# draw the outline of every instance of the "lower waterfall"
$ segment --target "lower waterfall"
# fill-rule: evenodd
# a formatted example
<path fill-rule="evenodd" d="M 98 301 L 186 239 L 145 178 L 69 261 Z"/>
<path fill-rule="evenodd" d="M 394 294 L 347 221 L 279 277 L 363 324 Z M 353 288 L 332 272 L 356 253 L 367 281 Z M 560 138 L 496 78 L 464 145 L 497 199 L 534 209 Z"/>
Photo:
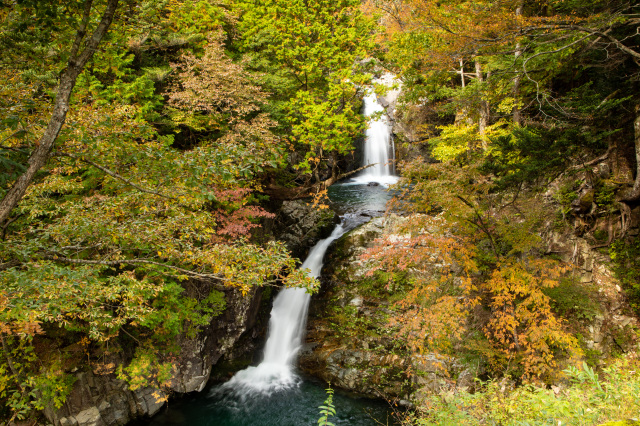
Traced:
<path fill-rule="evenodd" d="M 299 385 L 300 380 L 294 371 L 296 356 L 303 342 L 305 328 L 310 296 L 305 289 L 295 288 L 284 288 L 277 296 L 274 301 L 269 324 L 269 330 L 263 360 L 260 364 L 238 372 L 227 382 L 221 388 L 245 396 L 255 393 L 270 393 Z M 324 255 L 331 243 L 340 237 L 344 232 L 343 226 L 339 223 L 328 238 L 319 241 L 310 251 L 301 268 L 308 269 L 311 276 L 318 278 L 322 269 Z"/>

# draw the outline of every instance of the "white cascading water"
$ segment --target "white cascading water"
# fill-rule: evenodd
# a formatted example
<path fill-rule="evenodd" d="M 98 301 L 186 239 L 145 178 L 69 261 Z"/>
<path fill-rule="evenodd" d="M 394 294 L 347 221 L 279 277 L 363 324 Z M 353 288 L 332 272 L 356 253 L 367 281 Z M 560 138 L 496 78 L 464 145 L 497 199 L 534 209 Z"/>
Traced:
<path fill-rule="evenodd" d="M 393 158 L 393 150 L 391 134 L 391 127 L 388 122 L 384 113 L 384 107 L 378 102 L 376 94 L 372 92 L 364 97 L 364 116 L 370 117 L 377 113 L 382 113 L 376 120 L 371 119 L 365 135 L 363 166 L 374 164 L 352 179 L 352 183 L 377 183 L 386 186 L 394 184 L 398 181 L 398 177 L 394 175 Z"/>
<path fill-rule="evenodd" d="M 302 346 L 310 297 L 305 289 L 287 288 L 281 291 L 275 299 L 271 313 L 268 336 L 264 352 L 264 359 L 259 365 L 237 372 L 220 390 L 229 391 L 243 400 L 257 394 L 268 394 L 296 386 L 301 382 L 294 369 L 297 354 Z M 386 186 L 396 183 L 398 179 L 393 173 L 393 148 L 391 144 L 391 129 L 384 114 L 372 121 L 365 134 L 364 165 L 376 164 L 352 179 L 351 183 L 369 183 L 373 182 Z M 344 233 L 343 225 L 338 225 L 329 237 L 318 242 L 311 250 L 302 267 L 310 270 L 310 275 L 316 278 L 320 276 L 324 255 L 330 244 Z M 364 114 L 368 117 L 385 110 L 378 101 L 374 92 L 364 98 Z"/>
<path fill-rule="evenodd" d="M 305 327 L 310 296 L 305 289 L 295 288 L 284 288 L 275 298 L 269 323 L 269 331 L 264 353 L 264 359 L 259 365 L 237 372 L 228 382 L 223 385 L 223 389 L 232 391 L 241 396 L 248 396 L 255 393 L 268 394 L 272 392 L 289 388 L 298 385 L 300 380 L 294 371 L 296 356 L 303 342 Z M 344 233 L 343 225 L 337 225 L 330 237 L 319 241 L 311 250 L 302 267 L 310 270 L 309 275 L 318 278 L 322 269 L 324 255 L 330 244 Z"/>

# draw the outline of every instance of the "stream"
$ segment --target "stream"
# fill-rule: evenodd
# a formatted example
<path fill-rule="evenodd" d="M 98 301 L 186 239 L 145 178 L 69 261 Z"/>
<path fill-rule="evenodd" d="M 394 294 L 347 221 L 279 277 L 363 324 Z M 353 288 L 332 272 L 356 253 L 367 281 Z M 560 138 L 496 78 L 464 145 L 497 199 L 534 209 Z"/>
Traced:
<path fill-rule="evenodd" d="M 280 291 L 274 300 L 269 323 L 269 329 L 262 360 L 259 364 L 237 372 L 228 382 L 209 388 L 197 395 L 184 398 L 171 404 L 148 422 L 149 426 L 176 425 L 203 426 L 289 426 L 316 425 L 320 416 L 319 409 L 327 397 L 324 384 L 300 374 L 296 369 L 298 351 L 303 346 L 308 307 L 311 297 L 304 289 L 287 288 Z M 333 206 L 343 219 L 329 237 L 319 241 L 310 251 L 301 268 L 307 268 L 311 276 L 320 277 L 324 255 L 331 244 L 354 226 L 372 217 L 381 215 L 390 196 L 386 188 L 398 180 L 393 171 L 393 149 L 389 124 L 383 116 L 372 121 L 365 134 L 364 165 L 375 164 L 350 180 L 332 186 L 328 192 Z M 364 426 L 381 424 L 386 425 L 394 424 L 390 407 L 385 402 L 355 397 L 336 390 L 333 401 L 337 414 L 328 420 L 336 425 Z M 364 98 L 364 115 L 370 116 L 384 110 L 373 93 Z M 354 216 L 360 217 L 354 223 Z"/>

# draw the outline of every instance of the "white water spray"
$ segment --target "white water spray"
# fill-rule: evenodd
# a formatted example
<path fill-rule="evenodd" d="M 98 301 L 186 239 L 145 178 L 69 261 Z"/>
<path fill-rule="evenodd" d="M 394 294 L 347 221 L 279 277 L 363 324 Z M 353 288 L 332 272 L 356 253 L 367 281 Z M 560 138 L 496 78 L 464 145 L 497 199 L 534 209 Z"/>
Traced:
<path fill-rule="evenodd" d="M 284 288 L 278 295 L 274 301 L 269 324 L 269 331 L 264 353 L 264 359 L 258 366 L 250 367 L 235 374 L 222 388 L 233 392 L 243 397 L 256 393 L 269 394 L 273 392 L 293 387 L 299 384 L 300 380 L 294 371 L 294 366 L 298 352 L 302 346 L 310 297 L 305 289 L 295 288 Z M 319 241 L 311 250 L 302 267 L 310 270 L 309 275 L 318 278 L 322 268 L 324 255 L 330 244 L 344 233 L 343 225 L 337 225 L 330 237 Z"/>
<path fill-rule="evenodd" d="M 352 179 L 352 183 L 377 183 L 386 186 L 394 184 L 398 181 L 398 177 L 394 175 L 393 154 L 394 149 L 391 134 L 391 127 L 384 113 L 384 107 L 378 102 L 376 94 L 373 92 L 364 97 L 364 116 L 371 117 L 375 114 L 381 114 L 377 119 L 371 119 L 365 134 L 364 153 L 363 166 L 374 164 Z"/>

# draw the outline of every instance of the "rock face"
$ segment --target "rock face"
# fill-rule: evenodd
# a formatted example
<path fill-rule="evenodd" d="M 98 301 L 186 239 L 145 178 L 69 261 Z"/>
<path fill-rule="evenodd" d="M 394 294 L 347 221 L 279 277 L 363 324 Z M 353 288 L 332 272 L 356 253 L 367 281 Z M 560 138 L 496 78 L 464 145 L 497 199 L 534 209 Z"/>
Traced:
<path fill-rule="evenodd" d="M 291 201 L 284 201 L 277 215 L 275 224 L 276 236 L 279 240 L 284 242 L 295 257 L 304 258 L 310 248 L 320 239 L 328 236 L 338 220 L 337 215 L 332 210 L 326 209 L 321 210 L 313 207 L 303 200 L 295 200 Z"/>
<path fill-rule="evenodd" d="M 49 408 L 44 412 L 49 421 L 56 425 L 67 426 L 81 425 L 90 426 L 124 425 L 137 417 L 144 415 L 152 415 L 158 412 L 165 402 L 167 395 L 159 389 L 147 388 L 134 391 L 130 391 L 127 384 L 111 375 L 97 376 L 90 371 L 76 374 L 77 381 L 63 408 L 55 411 Z"/>
<path fill-rule="evenodd" d="M 112 373 L 102 375 L 87 371 L 76 374 L 76 382 L 64 406 L 58 410 L 47 409 L 44 413 L 48 420 L 57 426 L 75 425 L 84 426 L 123 425 L 140 416 L 151 416 L 157 413 L 169 398 L 166 391 L 158 388 L 146 387 L 131 391 L 125 381 L 119 379 Z M 202 391 L 209 379 L 213 366 L 224 356 L 229 354 L 242 335 L 255 325 L 262 296 L 262 288 L 256 288 L 244 296 L 237 290 L 228 290 L 225 295 L 227 309 L 192 339 L 180 335 L 177 342 L 182 349 L 179 357 L 175 362 L 172 376 L 168 390 L 180 394 Z"/>
<path fill-rule="evenodd" d="M 635 329 L 640 329 L 640 321 L 630 312 L 624 291 L 609 266 L 611 260 L 609 256 L 591 248 L 589 242 L 584 239 L 571 234 L 561 234 L 554 232 L 549 232 L 545 237 L 547 244 L 547 252 L 556 254 L 565 262 L 575 265 L 582 284 L 594 288 L 597 292 L 594 298 L 599 302 L 601 313 L 597 314 L 586 326 L 588 333 L 585 337 L 587 348 L 599 352 L 602 359 L 611 355 L 612 347 L 625 352 L 639 349 L 638 342 L 627 337 L 635 334 L 628 331 Z"/>
<path fill-rule="evenodd" d="M 340 240 L 329 254 L 321 294 L 313 299 L 308 324 L 307 345 L 301 354 L 300 365 L 305 372 L 319 377 L 335 386 L 370 397 L 405 400 L 414 392 L 440 391 L 458 386 L 470 387 L 476 374 L 455 359 L 433 354 L 417 354 L 398 347 L 398 338 L 387 322 L 392 309 L 389 299 L 393 298 L 393 292 L 371 292 L 371 279 L 365 276 L 369 265 L 359 257 L 366 249 L 383 244 L 379 239 L 385 232 L 387 241 L 401 242 L 411 237 L 392 230 L 400 228 L 409 217 L 390 215 L 376 218 L 348 233 Z M 444 265 L 434 265 L 434 270 Z"/>

